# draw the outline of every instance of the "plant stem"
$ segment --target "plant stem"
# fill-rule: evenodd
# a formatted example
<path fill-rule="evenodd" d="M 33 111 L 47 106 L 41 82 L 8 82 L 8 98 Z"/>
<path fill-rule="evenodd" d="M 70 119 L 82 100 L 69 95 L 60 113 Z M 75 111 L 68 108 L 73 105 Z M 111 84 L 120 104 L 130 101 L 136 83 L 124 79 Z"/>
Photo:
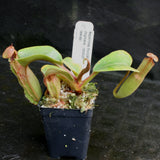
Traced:
<path fill-rule="evenodd" d="M 92 72 L 92 74 L 80 83 L 80 87 L 81 89 L 94 78 L 99 72 Z"/>

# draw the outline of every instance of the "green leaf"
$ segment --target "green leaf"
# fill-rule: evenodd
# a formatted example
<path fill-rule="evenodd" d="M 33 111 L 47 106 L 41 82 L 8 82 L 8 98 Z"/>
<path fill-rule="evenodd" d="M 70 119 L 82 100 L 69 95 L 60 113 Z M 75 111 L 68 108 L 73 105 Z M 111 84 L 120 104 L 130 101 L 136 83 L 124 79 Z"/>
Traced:
<path fill-rule="evenodd" d="M 128 70 L 136 72 L 137 72 L 139 71 L 135 69 L 131 67 L 130 67 L 132 63 L 132 58 L 129 53 L 123 50 L 119 50 L 112 52 L 101 59 L 96 63 L 93 69 L 93 72 L 98 72 L 115 71 L 123 71 Z"/>
<path fill-rule="evenodd" d="M 63 59 L 63 63 L 76 75 L 74 76 L 78 76 L 78 75 L 81 71 L 82 69 L 80 65 L 76 63 L 74 63 L 73 59 L 69 57 L 67 57 Z"/>
<path fill-rule="evenodd" d="M 32 46 L 34 47 L 23 48 L 25 49 L 20 49 L 18 52 L 18 58 L 17 60 L 21 65 L 25 66 L 32 62 L 32 61 L 41 60 L 47 61 L 52 63 L 55 64 L 55 63 L 62 64 L 62 57 L 60 53 L 54 48 L 50 46 Z"/>
<path fill-rule="evenodd" d="M 66 71 L 63 69 L 53 65 L 46 65 L 42 66 L 41 70 L 45 77 L 50 75 L 55 74 L 58 76 L 59 75 L 62 79 L 63 81 L 63 77 L 71 81 L 73 81 L 74 80 L 72 76 Z"/>

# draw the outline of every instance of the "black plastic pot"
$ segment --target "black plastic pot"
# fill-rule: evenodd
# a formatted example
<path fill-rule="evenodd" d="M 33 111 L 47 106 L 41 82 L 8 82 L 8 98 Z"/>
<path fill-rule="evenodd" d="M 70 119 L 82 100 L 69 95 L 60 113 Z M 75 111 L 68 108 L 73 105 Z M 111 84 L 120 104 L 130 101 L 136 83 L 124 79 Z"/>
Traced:
<path fill-rule="evenodd" d="M 87 153 L 89 141 L 90 134 L 91 122 L 93 114 L 93 110 L 89 110 L 86 112 L 81 113 L 80 110 L 57 109 L 53 108 L 40 108 L 40 110 L 43 120 L 45 133 L 48 146 L 49 153 L 52 158 L 56 158 L 58 159 L 62 157 L 71 157 L 77 159 L 83 160 L 87 157 Z"/>

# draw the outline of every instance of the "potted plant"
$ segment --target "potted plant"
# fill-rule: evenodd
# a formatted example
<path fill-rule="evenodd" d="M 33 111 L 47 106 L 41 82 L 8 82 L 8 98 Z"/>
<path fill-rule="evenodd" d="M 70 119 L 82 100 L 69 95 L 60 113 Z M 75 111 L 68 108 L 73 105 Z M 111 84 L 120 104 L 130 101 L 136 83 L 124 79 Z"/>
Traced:
<path fill-rule="evenodd" d="M 95 84 L 91 81 L 95 76 L 101 72 L 112 71 L 127 71 L 127 73 L 113 91 L 113 95 L 117 98 L 123 98 L 132 94 L 141 84 L 147 74 L 152 68 L 158 60 L 157 56 L 149 52 L 137 69 L 131 68 L 132 60 L 130 54 L 123 50 L 119 50 L 112 52 L 101 59 L 94 65 L 92 72 L 86 79 L 82 79 L 83 75 L 90 70 L 90 62 L 86 59 L 83 60 L 87 62 L 86 68 L 81 68 L 80 64 L 75 64 L 71 57 L 62 58 L 61 54 L 54 48 L 50 46 L 35 46 L 21 49 L 17 52 L 11 44 L 3 53 L 2 57 L 9 60 L 11 70 L 17 78 L 20 85 L 23 87 L 25 96 L 31 103 L 39 106 L 41 115 L 42 115 L 50 156 L 54 158 L 67 157 L 73 157 L 79 159 L 85 159 L 87 155 L 91 122 L 95 100 L 98 94 L 98 91 Z M 46 88 L 44 92 L 42 93 L 39 81 L 29 67 L 30 63 L 37 60 L 43 60 L 51 63 L 42 66 L 41 71 L 44 77 L 43 81 Z M 129 75 L 130 71 L 134 72 Z"/>

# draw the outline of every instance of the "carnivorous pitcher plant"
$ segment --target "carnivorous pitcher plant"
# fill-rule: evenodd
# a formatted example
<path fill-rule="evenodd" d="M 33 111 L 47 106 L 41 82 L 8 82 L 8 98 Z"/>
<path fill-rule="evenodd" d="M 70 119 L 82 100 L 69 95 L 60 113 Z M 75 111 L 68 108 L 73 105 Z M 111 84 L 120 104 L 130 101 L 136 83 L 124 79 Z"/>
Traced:
<path fill-rule="evenodd" d="M 74 63 L 71 57 L 67 57 L 63 59 L 60 53 L 54 48 L 50 46 L 35 46 L 22 49 L 18 51 L 15 50 L 14 46 L 11 45 L 4 51 L 2 57 L 9 60 L 11 70 L 17 78 L 20 85 L 23 87 L 26 98 L 32 103 L 37 105 L 41 99 L 41 107 L 53 107 L 57 108 L 78 109 L 84 111 L 93 107 L 98 91 L 95 86 L 95 83 L 91 82 L 90 81 L 101 72 L 112 71 L 127 71 L 126 75 L 113 91 L 113 95 L 117 98 L 123 98 L 128 96 L 132 94 L 140 85 L 144 79 L 147 74 L 152 68 L 158 60 L 157 56 L 151 53 L 148 53 L 146 58 L 144 58 L 139 67 L 135 69 L 131 67 L 132 62 L 132 58 L 130 54 L 123 50 L 114 51 L 107 55 L 101 59 L 95 64 L 89 77 L 85 79 L 82 78 L 84 74 L 90 70 L 90 62 L 86 59 L 83 60 L 88 62 L 86 68 L 81 68 L 81 65 Z M 45 86 L 46 86 L 46 90 L 42 99 L 42 93 L 39 81 L 38 80 L 35 75 L 29 67 L 30 63 L 37 60 L 43 60 L 51 63 L 42 66 L 41 71 L 44 77 L 43 81 Z M 134 72 L 129 75 L 130 71 Z"/>

